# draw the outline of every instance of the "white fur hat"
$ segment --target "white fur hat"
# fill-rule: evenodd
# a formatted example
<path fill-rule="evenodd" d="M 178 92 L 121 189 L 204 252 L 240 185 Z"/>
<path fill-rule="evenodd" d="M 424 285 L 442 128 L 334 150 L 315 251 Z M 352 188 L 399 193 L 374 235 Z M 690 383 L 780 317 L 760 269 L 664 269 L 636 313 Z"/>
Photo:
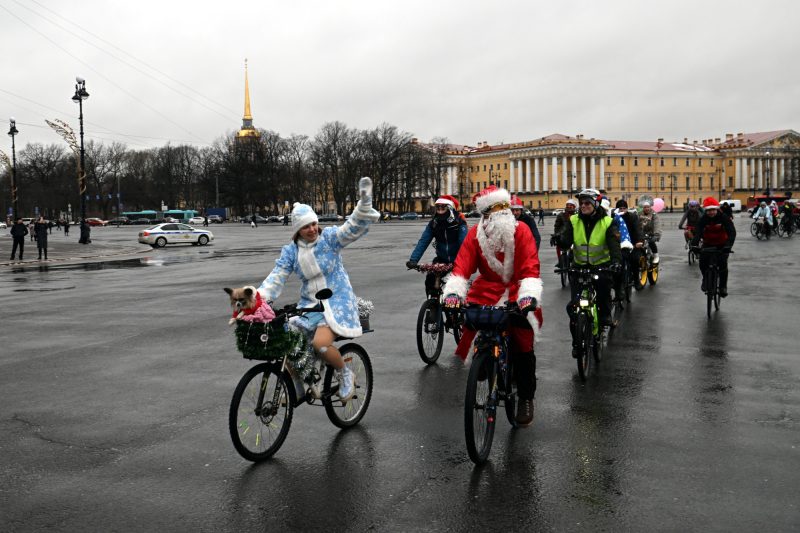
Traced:
<path fill-rule="evenodd" d="M 314 222 L 318 222 L 318 218 L 316 214 L 310 206 L 298 202 L 293 203 L 292 216 L 292 225 L 293 233 L 295 234 L 304 226 Z"/>
<path fill-rule="evenodd" d="M 511 199 L 510 194 L 507 190 L 492 185 L 477 193 L 473 198 L 473 202 L 480 213 L 482 213 L 487 209 L 495 204 L 502 203 L 510 204 Z"/>

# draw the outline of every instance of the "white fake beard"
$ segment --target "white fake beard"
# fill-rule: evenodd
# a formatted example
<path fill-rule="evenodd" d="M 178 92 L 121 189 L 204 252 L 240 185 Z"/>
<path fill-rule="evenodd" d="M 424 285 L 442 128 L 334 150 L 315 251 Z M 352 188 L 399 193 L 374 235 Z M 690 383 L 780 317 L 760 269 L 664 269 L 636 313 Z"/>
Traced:
<path fill-rule="evenodd" d="M 484 256 L 490 268 L 502 278 L 505 283 L 509 282 L 513 273 L 515 244 L 514 238 L 516 230 L 517 221 L 509 208 L 490 214 L 482 220 L 478 229 L 478 241 Z M 504 253 L 504 260 L 502 265 L 495 255 L 498 251 Z"/>
<path fill-rule="evenodd" d="M 483 230 L 486 236 L 486 244 L 492 251 L 497 252 L 504 251 L 510 243 L 513 247 L 517 221 L 510 209 L 505 209 L 500 211 L 490 214 L 481 222 Z"/>

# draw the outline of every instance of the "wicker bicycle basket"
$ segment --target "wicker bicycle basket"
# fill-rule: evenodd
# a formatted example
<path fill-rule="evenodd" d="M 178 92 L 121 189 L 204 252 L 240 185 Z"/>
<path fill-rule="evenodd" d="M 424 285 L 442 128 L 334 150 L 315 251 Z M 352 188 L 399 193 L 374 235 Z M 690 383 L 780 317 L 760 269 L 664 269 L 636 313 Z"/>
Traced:
<path fill-rule="evenodd" d="M 278 360 L 289 354 L 294 354 L 305 350 L 306 338 L 303 333 L 294 329 L 285 327 L 285 320 L 275 320 L 269 323 L 249 322 L 240 320 L 236 322 L 235 332 L 237 348 L 245 358 L 250 359 L 271 361 Z"/>

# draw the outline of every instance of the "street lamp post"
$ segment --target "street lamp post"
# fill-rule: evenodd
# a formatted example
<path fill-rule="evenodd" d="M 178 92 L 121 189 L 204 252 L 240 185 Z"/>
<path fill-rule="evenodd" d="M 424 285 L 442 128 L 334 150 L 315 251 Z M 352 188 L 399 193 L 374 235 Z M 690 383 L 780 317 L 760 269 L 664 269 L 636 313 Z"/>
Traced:
<path fill-rule="evenodd" d="M 10 128 L 8 134 L 12 139 L 12 154 L 11 179 L 10 183 L 12 202 L 12 216 L 14 221 L 16 221 L 18 214 L 18 204 L 16 180 L 16 169 L 15 146 L 15 137 L 18 131 L 15 125 L 15 120 L 12 116 L 10 119 Z"/>
<path fill-rule="evenodd" d="M 84 133 L 82 103 L 89 95 L 85 87 L 85 82 L 84 78 L 76 77 L 75 93 L 71 99 L 79 105 L 80 162 L 79 175 L 79 187 L 81 206 L 81 219 L 79 243 L 83 244 L 87 244 L 91 242 L 90 235 L 90 228 L 86 220 L 86 188 L 85 165 Z"/>
<path fill-rule="evenodd" d="M 769 150 L 765 153 L 766 157 L 766 168 L 764 168 L 766 185 L 765 189 L 768 197 L 771 193 L 771 188 L 772 190 L 770 178 L 771 174 L 771 161 L 770 154 Z"/>
<path fill-rule="evenodd" d="M 675 184 L 675 180 L 676 178 L 674 174 L 670 174 L 669 179 L 670 177 L 670 213 L 674 212 L 673 211 L 674 203 L 673 195 Z"/>

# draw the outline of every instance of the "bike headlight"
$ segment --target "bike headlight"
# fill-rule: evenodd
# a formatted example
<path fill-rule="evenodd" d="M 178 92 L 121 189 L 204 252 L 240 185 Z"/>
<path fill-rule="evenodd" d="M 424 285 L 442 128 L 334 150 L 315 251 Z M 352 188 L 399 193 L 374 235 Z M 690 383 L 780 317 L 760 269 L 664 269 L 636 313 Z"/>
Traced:
<path fill-rule="evenodd" d="M 589 300 L 587 299 L 581 299 L 579 302 L 580 307 L 588 307 L 589 305 Z"/>

